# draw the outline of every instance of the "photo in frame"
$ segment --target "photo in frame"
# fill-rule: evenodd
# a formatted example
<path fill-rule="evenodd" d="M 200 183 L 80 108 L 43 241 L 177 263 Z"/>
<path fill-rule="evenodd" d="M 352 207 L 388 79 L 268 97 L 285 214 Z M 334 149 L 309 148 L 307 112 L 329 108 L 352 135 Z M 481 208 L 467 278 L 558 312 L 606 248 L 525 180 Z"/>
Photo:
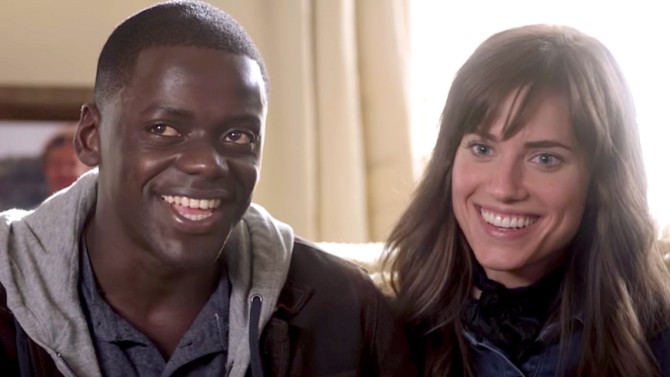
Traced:
<path fill-rule="evenodd" d="M 85 88 L 44 88 L 0 87 L 0 211 L 12 208 L 30 209 L 35 207 L 57 188 L 70 183 L 57 181 L 65 181 L 59 172 L 65 172 L 65 165 L 81 164 L 74 158 L 74 150 L 70 145 L 81 105 L 92 99 L 92 90 Z M 45 155 L 47 145 L 49 153 Z"/>

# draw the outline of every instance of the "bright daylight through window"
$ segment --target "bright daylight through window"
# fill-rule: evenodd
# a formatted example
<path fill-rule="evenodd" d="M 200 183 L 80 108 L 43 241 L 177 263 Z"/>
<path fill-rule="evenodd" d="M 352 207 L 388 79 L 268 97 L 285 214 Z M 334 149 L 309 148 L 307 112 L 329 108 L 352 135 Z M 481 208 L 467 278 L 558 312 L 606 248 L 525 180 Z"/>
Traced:
<path fill-rule="evenodd" d="M 670 231 L 670 221 L 670 120 L 667 113 L 670 84 L 670 55 L 667 48 L 667 39 L 670 35 L 670 24 L 667 20 L 668 12 L 663 2 L 646 0 L 632 1 L 577 0 L 553 1 L 512 0 L 503 2 L 492 0 L 467 1 L 463 2 L 412 0 L 410 4 L 410 18 L 412 45 L 412 99 L 413 145 L 417 167 L 422 167 L 429 157 L 436 138 L 439 118 L 452 79 L 456 71 L 479 44 L 491 34 L 511 27 L 537 23 L 563 24 L 574 27 L 601 40 L 612 52 L 623 70 L 635 100 L 648 179 L 648 194 L 650 210 L 660 227 Z"/>

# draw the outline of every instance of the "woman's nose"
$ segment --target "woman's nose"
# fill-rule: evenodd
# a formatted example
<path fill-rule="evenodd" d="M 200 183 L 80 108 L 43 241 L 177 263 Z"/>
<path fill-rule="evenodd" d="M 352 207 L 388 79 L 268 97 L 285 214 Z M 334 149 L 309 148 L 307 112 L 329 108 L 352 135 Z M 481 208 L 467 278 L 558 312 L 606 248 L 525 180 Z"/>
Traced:
<path fill-rule="evenodd" d="M 499 201 L 504 202 L 510 202 L 522 200 L 529 196 L 524 177 L 523 162 L 510 158 L 508 159 L 502 159 L 491 169 L 487 189 L 490 195 Z"/>

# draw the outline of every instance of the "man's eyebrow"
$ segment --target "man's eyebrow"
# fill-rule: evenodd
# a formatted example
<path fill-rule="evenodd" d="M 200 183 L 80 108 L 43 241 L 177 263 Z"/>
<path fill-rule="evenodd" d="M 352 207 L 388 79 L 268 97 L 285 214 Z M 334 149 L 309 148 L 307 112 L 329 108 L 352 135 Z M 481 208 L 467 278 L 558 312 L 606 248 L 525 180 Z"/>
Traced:
<path fill-rule="evenodd" d="M 195 118 L 195 114 L 192 111 L 175 107 L 162 105 L 153 105 L 146 108 L 142 113 L 145 114 L 149 114 L 155 112 L 160 112 L 186 119 L 191 119 Z M 232 115 L 225 119 L 225 123 L 231 125 L 245 123 L 250 123 L 254 125 L 254 127 L 260 127 L 262 122 L 256 115 L 252 114 L 241 113 Z"/>
<path fill-rule="evenodd" d="M 566 145 L 557 141 L 551 140 L 540 140 L 538 141 L 534 141 L 525 143 L 525 147 L 533 149 L 542 148 L 561 148 L 565 149 L 571 152 L 573 148 Z"/>
<path fill-rule="evenodd" d="M 185 118 L 192 118 L 194 114 L 191 111 L 183 109 L 170 106 L 160 105 L 153 105 L 146 108 L 142 113 L 148 114 L 149 113 L 160 111 L 168 114 L 177 116 Z"/>
<path fill-rule="evenodd" d="M 226 119 L 226 123 L 232 123 L 230 124 L 241 123 L 251 123 L 255 125 L 260 125 L 261 121 L 258 116 L 251 114 L 240 114 L 236 115 L 232 115 Z"/>

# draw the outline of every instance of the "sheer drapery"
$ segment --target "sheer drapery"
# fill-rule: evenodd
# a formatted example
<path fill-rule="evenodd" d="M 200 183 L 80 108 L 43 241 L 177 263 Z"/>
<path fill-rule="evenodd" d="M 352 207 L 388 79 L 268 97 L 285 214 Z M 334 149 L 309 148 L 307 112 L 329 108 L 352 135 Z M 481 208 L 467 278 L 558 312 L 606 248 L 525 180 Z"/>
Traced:
<path fill-rule="evenodd" d="M 235 16 L 248 30 L 261 50 L 270 74 L 271 91 L 261 178 L 254 200 L 265 206 L 278 218 L 292 225 L 298 234 L 315 240 L 345 242 L 361 242 L 383 240 L 408 201 L 413 185 L 412 161 L 409 135 L 408 30 L 405 0 L 333 0 L 231 1 L 214 3 Z"/>

